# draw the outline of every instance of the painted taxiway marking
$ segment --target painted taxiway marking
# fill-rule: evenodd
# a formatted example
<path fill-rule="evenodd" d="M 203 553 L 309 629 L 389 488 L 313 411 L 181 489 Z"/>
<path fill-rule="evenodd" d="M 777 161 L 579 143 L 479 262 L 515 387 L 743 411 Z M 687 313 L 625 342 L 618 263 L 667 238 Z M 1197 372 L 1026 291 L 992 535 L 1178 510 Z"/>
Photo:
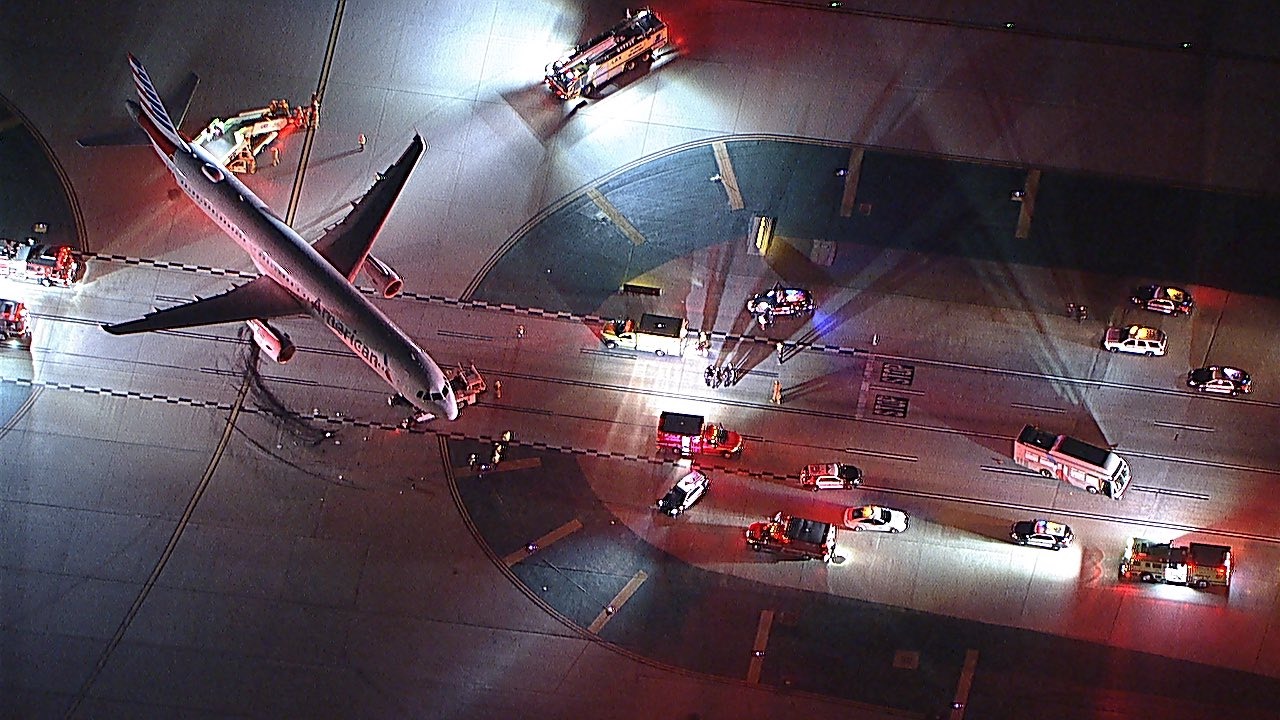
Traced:
<path fill-rule="evenodd" d="M 514 566 L 540 549 L 547 547 L 556 542 L 579 530 L 583 527 L 582 523 L 576 518 L 548 533 L 520 549 L 509 554 L 503 558 L 504 564 L 509 568 Z"/>
<path fill-rule="evenodd" d="M 955 694 L 950 716 L 950 720 L 962 720 L 965 714 L 965 709 L 977 663 L 979 654 L 977 650 L 967 650 L 964 663 Z"/>
<path fill-rule="evenodd" d="M 751 684 L 758 684 L 774 614 L 774 610 L 763 610 L 761 613 L 753 646 L 753 650 L 746 681 Z"/>
<path fill-rule="evenodd" d="M 731 208 L 739 211 L 745 207 L 741 192 L 725 142 L 721 141 L 712 142 L 712 146 L 716 161 L 719 181 L 724 188 Z"/>
<path fill-rule="evenodd" d="M 600 209 L 623 233 L 634 245 L 639 246 L 645 244 L 645 238 L 610 201 L 594 188 L 588 188 L 585 193 Z"/>
<path fill-rule="evenodd" d="M 1040 169 L 1030 169 L 1027 175 L 1022 193 L 1018 198 L 1021 205 L 1019 217 L 1015 233 L 1015 239 L 1025 239 L 1029 238 L 1030 229 L 1033 217 L 1035 200 L 1037 196 L 1041 173 Z"/>
<path fill-rule="evenodd" d="M 844 178 L 844 184 L 840 209 L 840 217 L 851 217 L 855 201 L 865 150 L 860 147 L 852 147 Z"/>
<path fill-rule="evenodd" d="M 589 632 L 597 634 L 614 614 L 625 604 L 647 578 L 647 573 L 638 570 L 635 575 L 600 613 L 588 628 Z"/>

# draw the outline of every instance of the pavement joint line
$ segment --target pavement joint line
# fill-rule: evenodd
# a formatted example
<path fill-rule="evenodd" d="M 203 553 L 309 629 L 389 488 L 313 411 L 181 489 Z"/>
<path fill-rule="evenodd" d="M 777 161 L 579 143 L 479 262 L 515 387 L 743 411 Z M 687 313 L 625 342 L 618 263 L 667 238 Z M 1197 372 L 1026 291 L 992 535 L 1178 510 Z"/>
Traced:
<path fill-rule="evenodd" d="M 583 528 L 583 524 L 578 518 L 574 518 L 530 543 L 521 549 L 511 552 L 503 558 L 503 562 L 509 569 L 524 559 Z"/>
<path fill-rule="evenodd" d="M 608 621 L 634 594 L 648 577 L 647 573 L 641 570 L 636 573 L 600 613 L 588 628 L 589 632 L 598 635 Z"/>
<path fill-rule="evenodd" d="M 770 609 L 762 610 L 753 644 L 752 657 L 748 669 L 747 680 L 748 684 L 758 684 L 774 616 L 774 611 Z"/>

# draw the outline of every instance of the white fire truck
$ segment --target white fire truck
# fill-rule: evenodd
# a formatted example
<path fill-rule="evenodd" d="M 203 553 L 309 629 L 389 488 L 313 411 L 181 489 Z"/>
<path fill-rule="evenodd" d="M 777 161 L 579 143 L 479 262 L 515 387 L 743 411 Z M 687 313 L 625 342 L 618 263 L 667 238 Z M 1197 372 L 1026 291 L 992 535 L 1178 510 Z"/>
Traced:
<path fill-rule="evenodd" d="M 1047 477 L 1054 477 L 1093 494 L 1101 493 L 1116 500 L 1121 498 L 1130 479 L 1130 472 L 1126 461 L 1110 451 L 1067 436 L 1045 432 L 1032 425 L 1026 425 L 1015 439 L 1013 445 L 1013 458 L 1018 465 L 1037 471 Z"/>
<path fill-rule="evenodd" d="M 1212 586 L 1229 588 L 1232 571 L 1232 551 L 1230 547 L 1198 543 L 1180 546 L 1137 538 L 1129 538 L 1118 572 L 1122 579 L 1131 580 L 1135 579 L 1151 583 L 1167 583 L 1182 584 L 1203 589 Z"/>
<path fill-rule="evenodd" d="M 85 266 L 79 262 L 70 246 L 39 244 L 32 239 L 22 242 L 3 238 L 0 242 L 0 277 L 39 283 L 47 287 L 52 286 L 68 287 L 82 279 Z"/>
<path fill-rule="evenodd" d="M 668 44 L 668 29 L 664 22 L 649 9 L 645 8 L 633 14 L 629 12 L 624 20 L 609 30 L 569 50 L 560 58 L 547 65 L 545 71 L 545 84 L 560 98 L 566 100 L 581 96 L 591 96 L 595 90 L 623 72 L 634 69 L 638 64 L 652 62 L 655 52 Z"/>

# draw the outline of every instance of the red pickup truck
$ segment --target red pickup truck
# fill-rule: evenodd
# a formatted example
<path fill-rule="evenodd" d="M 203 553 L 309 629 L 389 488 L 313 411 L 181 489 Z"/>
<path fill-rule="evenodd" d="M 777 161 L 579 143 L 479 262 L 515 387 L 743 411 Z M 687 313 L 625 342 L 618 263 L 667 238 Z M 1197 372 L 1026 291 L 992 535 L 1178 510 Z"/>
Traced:
<path fill-rule="evenodd" d="M 659 449 L 669 449 L 678 456 L 689 457 L 701 454 L 718 454 L 728 458 L 740 457 L 745 442 L 739 433 L 731 431 L 716 423 L 705 423 L 703 416 L 678 413 L 662 412 L 659 419 L 656 443 Z"/>

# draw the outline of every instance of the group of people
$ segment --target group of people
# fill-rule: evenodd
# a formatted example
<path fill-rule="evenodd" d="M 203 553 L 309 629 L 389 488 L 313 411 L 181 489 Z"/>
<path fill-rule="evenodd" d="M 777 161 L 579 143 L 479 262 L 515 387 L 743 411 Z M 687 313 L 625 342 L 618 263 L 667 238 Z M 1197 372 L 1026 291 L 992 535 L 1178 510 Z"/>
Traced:
<path fill-rule="evenodd" d="M 727 365 L 719 367 L 709 365 L 704 372 L 704 380 L 707 386 L 717 388 L 724 386 L 729 387 L 737 383 L 741 376 L 736 368 L 731 365 Z"/>
<path fill-rule="evenodd" d="M 1067 312 L 1068 316 L 1082 323 L 1088 316 L 1088 309 L 1086 305 L 1073 303 L 1067 303 Z"/>

